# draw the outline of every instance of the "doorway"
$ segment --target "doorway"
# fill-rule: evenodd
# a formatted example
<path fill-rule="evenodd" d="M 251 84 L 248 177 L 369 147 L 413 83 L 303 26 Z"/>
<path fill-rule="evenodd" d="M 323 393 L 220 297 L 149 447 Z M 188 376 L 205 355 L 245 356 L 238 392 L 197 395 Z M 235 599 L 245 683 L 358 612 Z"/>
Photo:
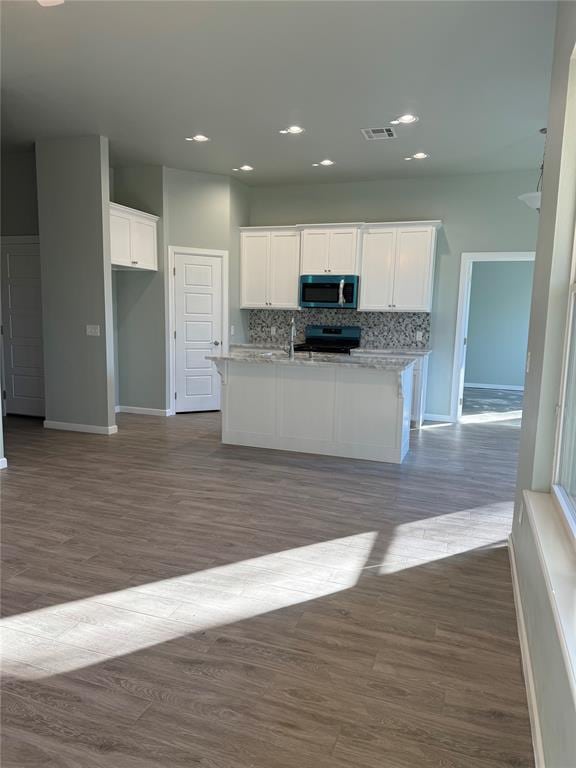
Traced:
<path fill-rule="evenodd" d="M 521 417 L 533 273 L 534 252 L 464 253 L 462 259 L 457 330 L 456 335 L 452 399 L 452 413 L 455 421 L 483 421 L 504 420 Z"/>
<path fill-rule="evenodd" d="M 170 247 L 169 252 L 171 277 L 170 284 L 170 329 L 172 413 L 215 411 L 221 408 L 221 382 L 215 363 L 205 358 L 210 355 L 218 356 L 228 349 L 228 252 L 188 248 Z"/>
<path fill-rule="evenodd" d="M 27 416 L 43 417 L 45 411 L 42 324 L 41 277 L 40 254 L 38 239 L 34 237 L 9 238 L 2 238 L 1 258 L 2 358 L 1 365 L 3 400 L 3 413 Z"/>

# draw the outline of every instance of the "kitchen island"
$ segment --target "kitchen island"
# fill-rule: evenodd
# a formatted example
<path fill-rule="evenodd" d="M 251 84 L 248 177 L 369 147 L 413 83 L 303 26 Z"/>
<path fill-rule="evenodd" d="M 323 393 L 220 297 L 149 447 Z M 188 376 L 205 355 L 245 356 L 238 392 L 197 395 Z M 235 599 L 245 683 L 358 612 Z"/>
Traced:
<path fill-rule="evenodd" d="M 305 353 L 297 353 L 292 360 L 286 351 L 241 348 L 219 357 L 210 357 L 217 367 L 222 379 L 222 443 L 312 453 L 401 464 L 409 448 L 414 359 L 407 357 Z"/>

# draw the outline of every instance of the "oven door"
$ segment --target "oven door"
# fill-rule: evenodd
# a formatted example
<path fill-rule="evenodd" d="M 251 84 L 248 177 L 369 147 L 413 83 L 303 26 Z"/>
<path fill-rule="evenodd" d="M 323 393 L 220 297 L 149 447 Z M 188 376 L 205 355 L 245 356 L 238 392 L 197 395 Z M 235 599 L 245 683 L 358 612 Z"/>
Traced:
<path fill-rule="evenodd" d="M 349 308 L 353 309 L 357 308 L 358 277 L 347 275 L 340 276 L 334 275 L 327 276 L 309 275 L 302 275 L 300 285 L 300 306 L 316 308 Z"/>

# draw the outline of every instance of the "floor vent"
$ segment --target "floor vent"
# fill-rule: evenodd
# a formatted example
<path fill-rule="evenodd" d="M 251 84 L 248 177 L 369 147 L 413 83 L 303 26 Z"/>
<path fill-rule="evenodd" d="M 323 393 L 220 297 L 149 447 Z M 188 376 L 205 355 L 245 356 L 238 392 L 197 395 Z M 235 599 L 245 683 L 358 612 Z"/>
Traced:
<path fill-rule="evenodd" d="M 367 140 L 393 139 L 398 137 L 394 129 L 390 127 L 384 127 L 382 128 L 367 128 L 361 129 L 362 133 Z"/>

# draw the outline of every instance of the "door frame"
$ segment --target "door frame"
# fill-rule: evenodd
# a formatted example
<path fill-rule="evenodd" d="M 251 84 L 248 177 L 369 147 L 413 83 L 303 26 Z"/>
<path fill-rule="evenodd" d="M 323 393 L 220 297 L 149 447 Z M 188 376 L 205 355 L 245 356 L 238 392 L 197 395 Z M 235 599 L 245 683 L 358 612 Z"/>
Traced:
<path fill-rule="evenodd" d="M 4 260 L 5 250 L 11 246 L 27 245 L 37 246 L 40 255 L 40 240 L 39 235 L 4 235 L 0 237 L 0 259 Z M 6 388 L 4 357 L 5 353 L 4 334 L 0 334 L 0 410 L 3 419 L 6 415 L 6 408 L 4 399 L 2 394 Z M 2 307 L 2 293 L 0 289 L 0 326 L 3 322 Z M 43 309 L 41 305 L 42 323 L 43 321 Z M 45 375 L 43 364 L 43 376 Z"/>
<path fill-rule="evenodd" d="M 169 408 L 168 415 L 172 416 L 176 414 L 175 388 L 176 372 L 175 332 L 176 328 L 175 307 L 175 259 L 177 254 L 194 255 L 221 259 L 222 323 L 222 343 L 220 348 L 223 355 L 229 350 L 229 252 L 225 250 L 206 249 L 191 247 L 168 246 L 168 304 L 169 310 L 168 315 L 167 342 L 168 358 L 168 378 L 169 382 L 168 399 Z"/>
<path fill-rule="evenodd" d="M 472 270 L 475 262 L 501 262 L 534 261 L 536 252 L 462 252 L 461 257 L 460 277 L 456 328 L 453 357 L 453 365 L 451 389 L 451 398 L 450 421 L 459 422 L 462 416 L 462 403 L 464 384 L 463 372 L 466 362 L 467 346 L 464 342 L 467 335 L 471 293 Z"/>

